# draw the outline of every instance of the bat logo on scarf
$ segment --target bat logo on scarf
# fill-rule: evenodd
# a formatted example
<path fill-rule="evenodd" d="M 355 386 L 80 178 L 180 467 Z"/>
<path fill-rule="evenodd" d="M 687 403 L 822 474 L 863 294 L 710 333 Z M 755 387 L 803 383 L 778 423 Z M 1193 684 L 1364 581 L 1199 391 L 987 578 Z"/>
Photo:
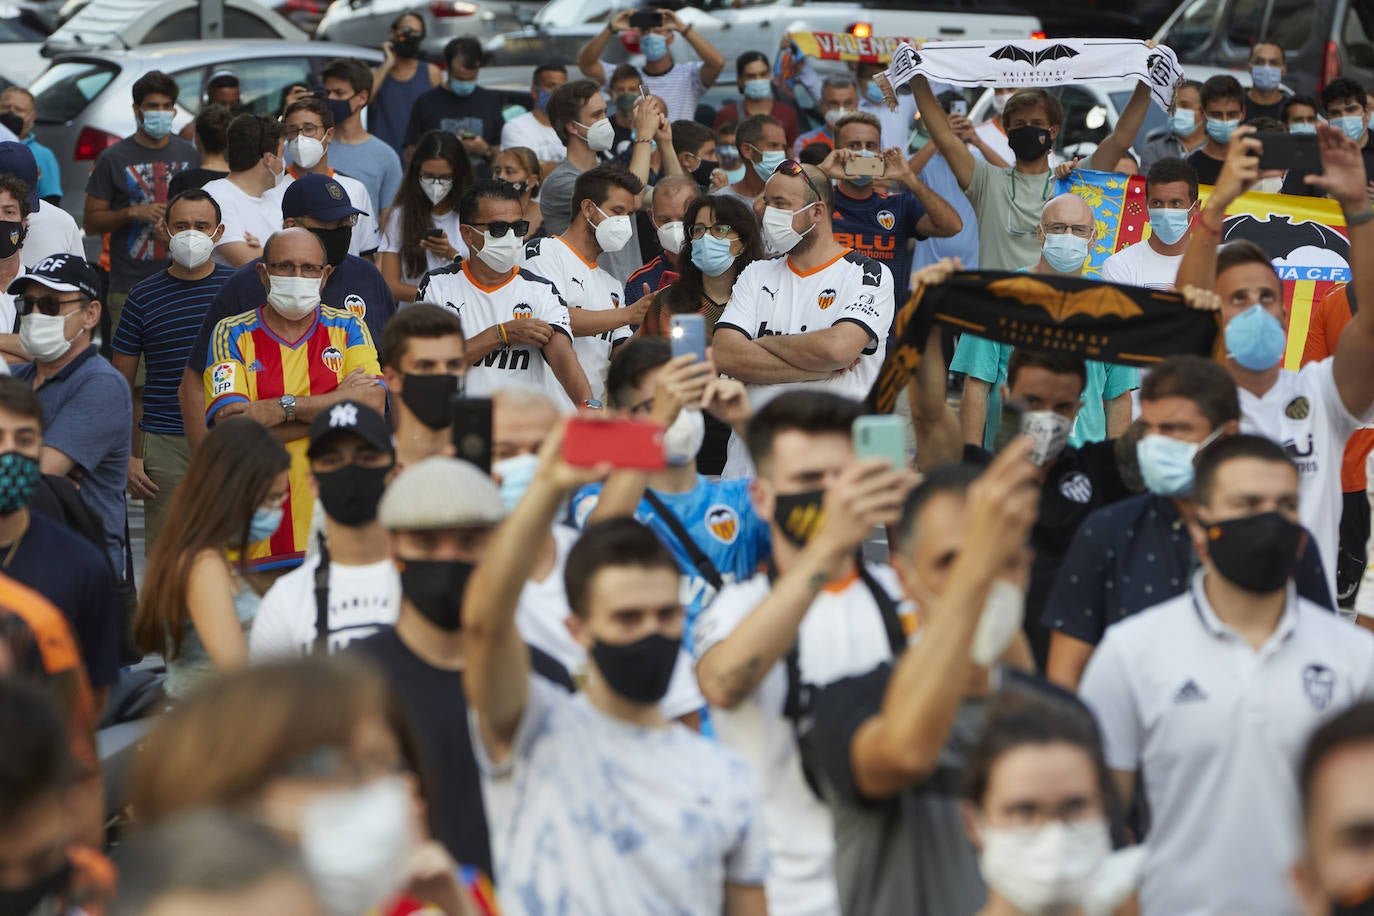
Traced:
<path fill-rule="evenodd" d="M 1114 317 L 1129 318 L 1143 315 L 1143 310 L 1125 294 L 1109 285 L 1101 285 L 1074 292 L 1065 292 L 1048 283 L 1027 277 L 1018 277 L 990 282 L 987 287 L 988 291 L 1002 298 L 1013 299 L 1023 304 L 1041 307 L 1059 324 L 1071 317 L 1082 314 L 1093 318 Z"/>
<path fill-rule="evenodd" d="M 1008 44 L 998 49 L 990 54 L 990 59 L 1014 61 L 1023 61 L 1035 68 L 1045 61 L 1052 61 L 1079 56 L 1079 52 L 1064 44 L 1055 44 L 1041 50 L 1031 51 L 1014 45 Z"/>

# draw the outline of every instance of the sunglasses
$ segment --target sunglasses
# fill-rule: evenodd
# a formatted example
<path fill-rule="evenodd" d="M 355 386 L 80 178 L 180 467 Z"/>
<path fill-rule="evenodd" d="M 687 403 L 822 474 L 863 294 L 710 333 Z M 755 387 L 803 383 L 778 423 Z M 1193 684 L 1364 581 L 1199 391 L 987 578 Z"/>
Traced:
<path fill-rule="evenodd" d="M 529 231 L 531 223 L 527 220 L 518 220 L 513 222 L 499 221 L 492 221 L 484 223 L 475 222 L 467 224 L 475 228 L 486 227 L 492 238 L 503 238 L 507 232 L 513 230 L 516 235 L 523 238 Z"/>
<path fill-rule="evenodd" d="M 790 177 L 801 177 L 820 201 L 825 199 L 805 170 L 800 162 L 789 158 L 780 163 L 774 171 L 774 175 L 780 174 Z"/>

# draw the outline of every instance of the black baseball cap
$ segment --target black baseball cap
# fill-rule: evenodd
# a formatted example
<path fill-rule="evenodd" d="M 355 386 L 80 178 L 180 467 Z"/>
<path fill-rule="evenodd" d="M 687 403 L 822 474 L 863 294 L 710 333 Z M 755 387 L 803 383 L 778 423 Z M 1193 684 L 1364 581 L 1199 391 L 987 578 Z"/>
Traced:
<path fill-rule="evenodd" d="M 58 253 L 46 257 L 31 268 L 21 273 L 9 284 L 8 293 L 19 294 L 28 282 L 35 282 L 59 292 L 79 292 L 96 301 L 101 297 L 99 274 L 89 263 L 79 256 L 67 253 Z"/>
<path fill-rule="evenodd" d="M 28 189 L 27 202 L 30 213 L 36 212 L 40 205 L 38 190 L 39 171 L 34 154 L 25 143 L 12 141 L 0 142 L 0 173 L 13 175 L 25 183 Z"/>
<path fill-rule="evenodd" d="M 352 205 L 347 193 L 337 181 L 323 174 L 308 173 L 290 184 L 283 193 L 281 206 L 283 218 L 297 218 L 305 216 L 321 220 L 337 220 L 355 214 L 367 215 Z"/>
<path fill-rule="evenodd" d="M 309 430 L 309 443 L 306 457 L 315 458 L 321 445 L 335 435 L 346 433 L 358 436 L 380 451 L 394 455 L 394 447 L 390 428 L 381 414 L 365 404 L 351 400 L 338 402 L 320 413 L 312 420 Z"/>

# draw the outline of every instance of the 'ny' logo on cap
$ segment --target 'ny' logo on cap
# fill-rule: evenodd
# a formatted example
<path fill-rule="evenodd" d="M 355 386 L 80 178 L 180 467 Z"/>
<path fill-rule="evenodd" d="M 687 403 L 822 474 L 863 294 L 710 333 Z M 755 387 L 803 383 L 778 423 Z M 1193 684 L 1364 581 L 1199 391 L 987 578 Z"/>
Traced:
<path fill-rule="evenodd" d="M 358 424 L 358 410 L 356 405 L 344 403 L 336 405 L 330 411 L 329 424 L 331 428 L 340 427 L 352 427 Z"/>

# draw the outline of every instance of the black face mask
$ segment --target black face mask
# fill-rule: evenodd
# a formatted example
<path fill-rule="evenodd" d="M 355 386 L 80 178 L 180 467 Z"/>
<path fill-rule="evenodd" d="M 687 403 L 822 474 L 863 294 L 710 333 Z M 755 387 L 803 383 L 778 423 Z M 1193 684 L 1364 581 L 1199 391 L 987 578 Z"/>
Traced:
<path fill-rule="evenodd" d="M 462 389 L 460 377 L 446 374 L 428 375 L 405 374 L 400 397 L 403 403 L 422 424 L 433 430 L 444 429 L 452 424 L 452 414 L 451 403 L 455 395 L 459 395 Z"/>
<path fill-rule="evenodd" d="M 1207 539 L 1207 552 L 1216 571 L 1227 580 L 1242 589 L 1259 594 L 1270 594 L 1283 588 L 1295 569 L 1306 532 L 1304 528 L 1275 512 L 1266 512 L 1257 515 L 1211 523 L 1203 523 Z"/>
<path fill-rule="evenodd" d="M 517 194 L 522 195 L 529 189 L 529 181 L 513 182 L 503 179 L 497 179 L 499 183 L 509 188 Z"/>
<path fill-rule="evenodd" d="M 69 862 L 65 861 L 57 870 L 25 887 L 12 889 L 0 889 L 0 916 L 27 916 L 38 908 L 44 901 L 62 894 L 67 890 L 71 882 L 72 868 Z"/>
<path fill-rule="evenodd" d="M 326 260 L 329 265 L 337 267 L 343 262 L 348 253 L 352 238 L 353 227 L 347 226 L 341 226 L 331 229 L 312 228 L 310 230 L 321 242 L 325 250 Z"/>
<path fill-rule="evenodd" d="M 349 99 L 326 99 L 325 103 L 329 110 L 336 126 L 341 124 L 353 116 L 356 112 L 353 110 Z"/>
<path fill-rule="evenodd" d="M 17 136 L 22 136 L 24 128 L 24 123 L 22 118 L 16 114 L 7 112 L 0 115 L 0 124 L 6 127 Z"/>
<path fill-rule="evenodd" d="M 386 478 L 394 465 L 372 468 L 349 464 L 330 472 L 315 474 L 322 506 L 328 517 L 345 526 L 356 527 L 372 522 L 376 518 L 380 499 L 384 490 Z"/>
<path fill-rule="evenodd" d="M 799 548 L 804 547 L 818 529 L 823 518 L 822 508 L 825 492 L 822 488 L 793 494 L 780 495 L 776 497 L 773 519 L 787 541 Z"/>
<path fill-rule="evenodd" d="M 1031 162 L 1038 159 L 1051 149 L 1053 140 L 1049 129 L 1028 125 L 1013 128 L 1007 132 L 1008 144 L 1017 159 L 1024 162 Z"/>
<path fill-rule="evenodd" d="M 658 634 L 652 634 L 635 642 L 624 645 L 607 644 L 597 639 L 590 653 L 598 669 L 612 690 L 626 699 L 643 704 L 657 703 L 666 693 L 672 677 L 681 643 L 681 639 L 674 639 Z"/>
<path fill-rule="evenodd" d="M 405 59 L 413 59 L 419 56 L 421 45 L 421 37 L 403 37 L 392 41 L 392 45 L 393 51 L 398 58 Z"/>
<path fill-rule="evenodd" d="M 719 161 L 715 160 L 700 159 L 698 166 L 691 173 L 692 177 L 701 188 L 705 189 L 710 185 L 712 173 L 719 167 Z"/>
<path fill-rule="evenodd" d="M 22 246 L 26 237 L 26 231 L 22 222 L 14 221 L 0 221 L 0 259 L 8 259 L 17 253 Z"/>
<path fill-rule="evenodd" d="M 462 605 L 465 588 L 475 566 L 461 561 L 403 560 L 399 575 L 402 593 L 429 622 L 446 631 L 456 631 L 462 627 Z"/>

